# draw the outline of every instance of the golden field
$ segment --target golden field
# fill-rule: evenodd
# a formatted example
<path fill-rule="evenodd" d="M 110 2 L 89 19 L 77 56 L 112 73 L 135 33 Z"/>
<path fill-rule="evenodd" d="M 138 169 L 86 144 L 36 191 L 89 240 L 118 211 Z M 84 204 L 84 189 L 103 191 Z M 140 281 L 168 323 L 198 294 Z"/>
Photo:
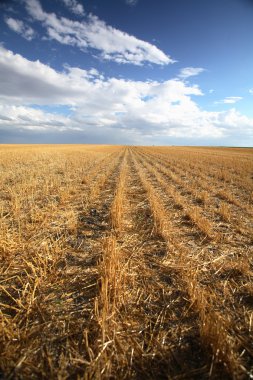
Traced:
<path fill-rule="evenodd" d="M 161 147 L 136 147 L 91 145 L 0 145 L 0 379 L 253 379 L 253 206 L 253 148 Z"/>

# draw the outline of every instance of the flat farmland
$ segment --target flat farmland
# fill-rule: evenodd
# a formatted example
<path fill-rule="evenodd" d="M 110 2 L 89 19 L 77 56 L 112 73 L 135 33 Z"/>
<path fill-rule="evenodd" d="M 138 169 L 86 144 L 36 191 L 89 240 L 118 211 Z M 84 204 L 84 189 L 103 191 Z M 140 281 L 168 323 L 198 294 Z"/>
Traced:
<path fill-rule="evenodd" d="M 137 147 L 94 145 L 1 145 L 0 151 L 0 379 L 248 379 L 253 378 L 253 185 L 253 148 L 159 147 Z"/>

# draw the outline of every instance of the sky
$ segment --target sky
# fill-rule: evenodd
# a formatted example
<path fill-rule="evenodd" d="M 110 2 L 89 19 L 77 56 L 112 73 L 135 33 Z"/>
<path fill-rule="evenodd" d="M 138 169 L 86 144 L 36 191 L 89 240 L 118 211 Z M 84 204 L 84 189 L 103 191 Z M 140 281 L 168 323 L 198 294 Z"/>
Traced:
<path fill-rule="evenodd" d="M 0 0 L 0 143 L 83 143 L 137 145 L 178 145 L 253 146 L 253 0 L 53 0 Z"/>

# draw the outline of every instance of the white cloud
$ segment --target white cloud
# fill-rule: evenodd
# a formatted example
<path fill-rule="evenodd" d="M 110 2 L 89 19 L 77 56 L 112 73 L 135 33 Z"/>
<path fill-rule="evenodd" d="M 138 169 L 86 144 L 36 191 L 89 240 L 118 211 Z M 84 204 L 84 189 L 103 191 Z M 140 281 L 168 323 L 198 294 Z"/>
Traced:
<path fill-rule="evenodd" d="M 29 107 L 25 106 L 6 105 L 2 104 L 0 107 L 0 126 L 3 125 L 12 129 L 21 129 L 37 131 L 47 131 L 48 129 L 52 130 L 61 131 L 65 131 L 68 129 L 77 130 L 71 124 L 69 118 L 65 117 L 61 115 L 57 115 L 53 113 L 49 113 Z"/>
<path fill-rule="evenodd" d="M 250 94 L 253 94 L 253 89 L 252 87 L 249 91 Z"/>
<path fill-rule="evenodd" d="M 48 66 L 43 64 L 39 61 L 33 62 L 0 46 L 0 80 L 1 84 L 0 97 L 4 102 L 4 99 L 12 98 L 18 104 L 22 103 L 35 102 L 47 104 L 50 102 L 55 103 L 63 103 L 70 102 L 74 99 L 79 97 L 83 92 L 83 90 L 77 82 L 71 80 L 71 77 L 57 72 Z M 68 86 L 69 92 L 66 91 Z M 86 81 L 84 78 L 82 82 Z"/>
<path fill-rule="evenodd" d="M 175 62 L 169 56 L 155 46 L 110 26 L 95 16 L 90 14 L 86 18 L 86 20 L 81 22 L 77 21 L 73 21 L 63 17 L 59 18 L 55 13 L 46 13 L 42 8 L 38 0 L 25 0 L 27 10 L 34 20 L 41 21 L 46 29 L 49 38 L 56 40 L 60 43 L 78 47 L 81 49 L 92 48 L 101 52 L 101 57 L 106 60 L 110 60 L 119 63 L 129 63 L 137 65 L 142 65 L 147 62 L 163 65 Z"/>
<path fill-rule="evenodd" d="M 180 74 L 178 76 L 181 78 L 187 78 L 189 77 L 198 75 L 204 71 L 206 70 L 203 68 L 187 67 L 182 69 L 181 68 Z"/>
<path fill-rule="evenodd" d="M 138 1 L 139 0 L 125 0 L 126 4 L 132 6 L 136 5 Z"/>
<path fill-rule="evenodd" d="M 67 7 L 68 7 L 70 11 L 77 15 L 82 16 L 85 14 L 84 9 L 82 4 L 75 0 L 62 0 Z"/>
<path fill-rule="evenodd" d="M 232 96 L 231 97 L 227 97 L 222 100 L 221 103 L 228 104 L 234 104 L 241 100 L 242 99 L 243 99 L 242 97 Z"/>
<path fill-rule="evenodd" d="M 30 41 L 31 40 L 35 37 L 35 33 L 33 29 L 29 26 L 25 25 L 23 21 L 17 19 L 11 18 L 13 17 L 9 17 L 5 19 L 6 24 L 8 25 L 10 29 L 21 35 L 26 39 Z"/>
<path fill-rule="evenodd" d="M 211 112 L 203 111 L 192 98 L 192 95 L 201 97 L 202 93 L 197 85 L 192 86 L 179 79 L 173 79 L 161 82 L 155 81 L 135 81 L 113 78 L 105 78 L 95 69 L 88 70 L 72 67 L 65 67 L 64 72 L 58 72 L 39 61 L 33 62 L 0 46 L 0 80 L 1 84 L 0 93 L 0 129 L 37 131 L 82 132 L 88 136 L 96 134 L 97 138 L 106 134 L 108 139 L 120 135 L 123 142 L 127 136 L 127 141 L 138 143 L 145 143 L 152 136 L 156 138 L 188 138 L 197 141 L 202 138 L 211 141 L 230 138 L 239 135 L 249 142 L 253 132 L 253 120 L 234 110 L 219 112 Z M 68 106 L 73 109 L 71 116 L 66 116 L 55 108 L 55 112 L 44 112 L 42 105 Z M 33 104 L 37 104 L 43 109 L 34 109 Z"/>

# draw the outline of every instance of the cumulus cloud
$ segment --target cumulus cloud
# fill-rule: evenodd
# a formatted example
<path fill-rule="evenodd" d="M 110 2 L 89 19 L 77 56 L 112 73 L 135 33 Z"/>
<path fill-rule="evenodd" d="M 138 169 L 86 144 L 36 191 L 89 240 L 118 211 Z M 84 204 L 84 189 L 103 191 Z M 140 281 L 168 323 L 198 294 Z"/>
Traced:
<path fill-rule="evenodd" d="M 35 33 L 33 29 L 29 26 L 25 25 L 23 21 L 16 19 L 15 19 L 11 17 L 7 17 L 5 20 L 6 23 L 10 29 L 21 35 L 26 39 L 30 41 L 31 40 L 35 37 Z"/>
<path fill-rule="evenodd" d="M 174 62 L 170 57 L 154 45 L 119 30 L 108 25 L 97 17 L 91 14 L 88 15 L 84 21 L 73 21 L 63 17 L 59 17 L 54 13 L 48 13 L 43 10 L 38 0 L 25 0 L 28 13 L 32 16 L 34 20 L 40 21 L 46 29 L 48 37 L 57 41 L 62 44 L 74 46 L 83 49 L 91 48 L 100 51 L 100 56 L 105 60 L 110 60 L 119 63 L 129 63 L 137 65 L 142 65 L 146 62 L 162 65 L 166 65 Z"/>
<path fill-rule="evenodd" d="M 1 83 L 0 98 L 4 101 L 10 97 L 17 103 L 27 102 L 50 103 L 48 102 L 62 103 L 70 101 L 72 98 L 79 97 L 83 91 L 77 84 L 68 77 L 62 74 L 57 72 L 48 66 L 43 64 L 39 61 L 33 62 L 0 46 L 0 79 Z M 71 81 L 69 88 L 69 95 L 67 95 L 66 88 L 68 85 Z"/>
<path fill-rule="evenodd" d="M 84 9 L 82 4 L 75 0 L 62 0 L 68 9 L 72 12 L 77 15 L 82 16 L 85 14 Z"/>
<path fill-rule="evenodd" d="M 47 131 L 48 129 L 52 130 L 63 131 L 71 129 L 74 130 L 77 129 L 70 124 L 70 119 L 61 115 L 57 115 L 53 113 L 48 113 L 41 110 L 34 109 L 31 107 L 24 106 L 6 105 L 1 104 L 0 107 L 0 126 L 3 125 L 12 129 L 21 129 L 37 131 Z"/>
<path fill-rule="evenodd" d="M 253 94 L 253 89 L 252 87 L 249 91 L 250 94 Z"/>
<path fill-rule="evenodd" d="M 181 70 L 179 74 L 179 77 L 182 78 L 187 78 L 189 77 L 198 75 L 204 71 L 206 70 L 203 68 L 187 67 L 182 69 Z"/>
<path fill-rule="evenodd" d="M 85 133 L 85 136 L 106 134 L 115 141 L 116 136 L 123 141 L 138 143 L 145 143 L 152 137 L 157 139 L 176 138 L 203 139 L 211 141 L 229 138 L 239 132 L 247 141 L 252 136 L 253 120 L 242 115 L 234 110 L 218 112 L 209 112 L 202 110 L 191 97 L 202 96 L 201 89 L 195 85 L 189 85 L 184 80 L 172 79 L 161 82 L 157 81 L 136 81 L 113 78 L 106 78 L 95 69 L 85 70 L 74 67 L 65 67 L 61 73 L 38 61 L 31 61 L 0 46 L 0 99 L 1 103 L 0 112 L 0 129 L 39 131 L 43 133 L 52 131 L 62 133 Z M 60 105 L 71 108 L 71 115 L 62 114 L 57 108 L 61 109 Z M 55 106 L 55 112 L 50 112 L 43 110 L 43 105 Z"/>

